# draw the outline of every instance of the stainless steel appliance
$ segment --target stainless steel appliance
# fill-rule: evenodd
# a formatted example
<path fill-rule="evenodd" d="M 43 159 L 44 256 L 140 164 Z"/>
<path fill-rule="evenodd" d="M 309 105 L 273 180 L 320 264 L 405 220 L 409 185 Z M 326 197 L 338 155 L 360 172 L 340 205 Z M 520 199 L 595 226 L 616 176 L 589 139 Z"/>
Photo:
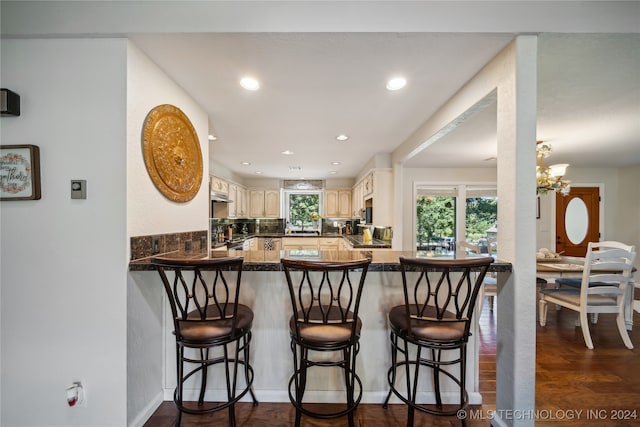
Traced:
<path fill-rule="evenodd" d="M 365 210 L 365 223 L 367 224 L 371 224 L 373 223 L 372 218 L 372 207 L 366 207 Z"/>

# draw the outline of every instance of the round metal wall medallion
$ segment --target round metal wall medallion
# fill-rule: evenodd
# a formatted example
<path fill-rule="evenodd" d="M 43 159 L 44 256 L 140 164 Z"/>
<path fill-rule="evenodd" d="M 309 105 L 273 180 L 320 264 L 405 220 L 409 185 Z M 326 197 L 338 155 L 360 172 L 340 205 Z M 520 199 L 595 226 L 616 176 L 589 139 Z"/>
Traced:
<path fill-rule="evenodd" d="M 152 109 L 146 117 L 143 128 L 143 138 L 142 145 L 145 165 L 149 175 L 155 186 L 164 196 L 173 201 L 182 203 L 192 200 L 198 192 L 202 181 L 203 169 L 202 157 L 200 145 L 194 128 L 187 116 L 178 108 L 169 104 L 163 104 Z"/>

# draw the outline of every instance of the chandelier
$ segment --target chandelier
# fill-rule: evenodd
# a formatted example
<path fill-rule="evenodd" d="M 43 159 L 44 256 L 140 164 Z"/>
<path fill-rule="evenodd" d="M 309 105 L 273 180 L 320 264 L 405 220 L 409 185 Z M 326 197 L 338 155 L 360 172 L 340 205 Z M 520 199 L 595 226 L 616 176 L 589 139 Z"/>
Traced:
<path fill-rule="evenodd" d="M 550 155 L 551 151 L 551 145 L 542 141 L 537 141 L 536 146 L 536 160 L 537 194 L 545 194 L 549 191 L 559 192 L 565 196 L 570 193 L 570 181 L 562 179 L 569 164 L 556 164 L 549 166 L 544 165 L 544 159 Z"/>

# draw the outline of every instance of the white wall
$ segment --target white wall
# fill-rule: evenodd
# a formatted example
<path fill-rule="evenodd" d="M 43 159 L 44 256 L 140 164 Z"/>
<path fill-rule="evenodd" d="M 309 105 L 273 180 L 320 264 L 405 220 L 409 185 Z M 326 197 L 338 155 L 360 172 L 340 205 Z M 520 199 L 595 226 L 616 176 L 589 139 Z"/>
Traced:
<path fill-rule="evenodd" d="M 200 106 L 134 45 L 128 43 L 127 70 L 127 204 L 128 237 L 132 236 L 201 230 L 208 230 L 209 202 L 209 168 L 208 117 Z M 163 325 L 163 291 L 159 278 L 155 275 L 130 273 L 128 277 L 127 294 L 127 425 L 141 425 L 150 416 L 163 399 L 163 337 L 165 331 Z M 141 137 L 144 121 L 150 110 L 161 104 L 172 104 L 181 109 L 191 121 L 199 138 L 203 161 L 203 181 L 197 194 L 191 201 L 184 203 L 173 202 L 166 198 L 156 189 L 145 168 L 141 145 Z"/>
<path fill-rule="evenodd" d="M 1 118 L 2 144 L 35 144 L 41 148 L 42 199 L 35 201 L 1 202 L 1 255 L 2 416 L 0 423 L 4 426 L 122 426 L 126 423 L 126 281 L 127 275 L 126 196 L 126 39 L 100 39 L 30 40 L 2 39 L 2 85 L 21 95 L 21 116 Z M 64 389 L 74 380 L 82 380 L 87 389 L 88 407 L 68 408 Z M 70 200 L 70 179 L 87 179 L 87 200 Z"/>
<path fill-rule="evenodd" d="M 618 196 L 617 215 L 619 226 L 615 235 L 615 239 L 636 246 L 636 250 L 640 252 L 640 184 L 640 166 L 624 168 L 619 170 L 619 181 Z M 635 267 L 640 267 L 640 258 L 636 257 Z M 640 278 L 636 277 L 636 283 L 640 283 Z"/>
<path fill-rule="evenodd" d="M 129 43 L 127 90 L 127 225 L 129 236 L 200 230 L 208 229 L 209 191 L 208 185 L 209 169 L 208 117 L 201 107 L 133 44 Z M 147 173 L 142 154 L 141 138 L 144 121 L 149 111 L 160 104 L 171 104 L 181 109 L 191 121 L 197 133 L 202 151 L 203 165 L 203 181 L 197 194 L 191 201 L 184 203 L 173 202 L 165 197 L 158 191 Z"/>

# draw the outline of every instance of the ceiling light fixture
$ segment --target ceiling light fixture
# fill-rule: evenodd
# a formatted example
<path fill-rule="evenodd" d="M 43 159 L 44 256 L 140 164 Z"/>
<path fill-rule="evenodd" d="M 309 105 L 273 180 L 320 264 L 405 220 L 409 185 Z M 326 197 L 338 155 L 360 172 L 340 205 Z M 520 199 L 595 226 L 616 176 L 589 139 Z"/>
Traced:
<path fill-rule="evenodd" d="M 284 150 L 286 151 L 282 151 L 281 154 L 286 155 L 293 155 L 294 153 L 293 151 L 289 150 Z"/>
<path fill-rule="evenodd" d="M 336 171 L 330 171 L 329 174 L 333 175 L 337 173 Z"/>
<path fill-rule="evenodd" d="M 215 135 L 211 134 L 208 135 L 208 139 L 209 141 L 213 141 L 217 140 L 217 137 Z"/>
<path fill-rule="evenodd" d="M 562 179 L 569 164 L 556 164 L 549 166 L 544 165 L 544 159 L 550 155 L 551 151 L 551 145 L 542 141 L 537 141 L 536 146 L 536 171 L 537 185 L 536 194 L 545 194 L 549 191 L 559 192 L 565 196 L 569 194 L 570 190 L 570 181 Z"/>
<path fill-rule="evenodd" d="M 396 77 L 391 79 L 387 82 L 386 89 L 390 91 L 395 91 L 403 88 L 406 84 L 406 79 L 405 79 L 401 77 Z"/>
<path fill-rule="evenodd" d="M 341 162 L 337 161 L 333 161 L 335 162 L 331 162 L 331 166 L 332 165 L 336 166 L 341 164 Z"/>
<path fill-rule="evenodd" d="M 251 163 L 249 162 L 244 161 L 240 163 L 245 166 L 251 165 Z"/>
<path fill-rule="evenodd" d="M 251 91 L 255 91 L 259 89 L 260 85 L 258 81 L 254 78 L 250 77 L 245 77 L 240 80 L 240 85 L 245 89 Z"/>
<path fill-rule="evenodd" d="M 260 174 L 258 175 L 262 174 L 262 171 L 256 171 L 255 174 Z"/>
<path fill-rule="evenodd" d="M 349 136 L 348 136 L 344 134 L 339 134 L 341 135 L 336 136 L 336 139 L 339 141 L 345 141 L 349 139 Z"/>

